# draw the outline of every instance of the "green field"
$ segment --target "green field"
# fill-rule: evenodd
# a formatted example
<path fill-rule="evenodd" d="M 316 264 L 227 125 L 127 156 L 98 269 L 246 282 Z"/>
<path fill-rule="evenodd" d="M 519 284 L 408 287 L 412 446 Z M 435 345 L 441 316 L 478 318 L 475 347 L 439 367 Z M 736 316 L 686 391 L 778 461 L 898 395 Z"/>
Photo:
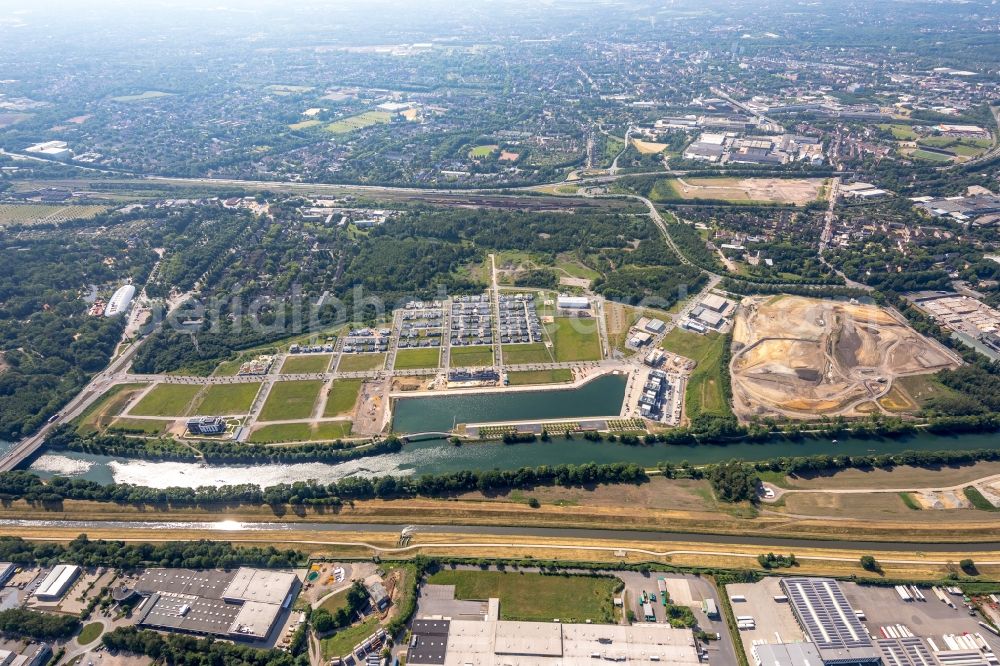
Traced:
<path fill-rule="evenodd" d="M 192 384 L 158 384 L 134 407 L 130 411 L 130 415 L 141 416 L 173 416 L 177 417 L 184 416 L 188 413 L 188 408 L 192 401 L 199 392 L 203 386 Z"/>
<path fill-rule="evenodd" d="M 360 379 L 336 379 L 332 384 L 327 400 L 324 411 L 324 417 L 332 417 L 350 412 L 354 407 L 364 380 Z"/>
<path fill-rule="evenodd" d="M 294 123 L 288 125 L 289 129 L 294 130 L 301 130 L 310 128 L 321 124 L 321 121 L 314 119 L 310 119 Z"/>
<path fill-rule="evenodd" d="M 254 431 L 249 437 L 249 441 L 255 443 L 307 441 L 326 441 L 344 438 L 350 434 L 352 426 L 352 421 L 327 421 L 314 424 L 303 422 L 265 425 Z"/>
<path fill-rule="evenodd" d="M 129 103 L 130 102 L 144 101 L 168 96 L 172 96 L 172 93 L 162 92 L 164 91 L 149 90 L 137 94 L 112 97 L 112 101 Z"/>
<path fill-rule="evenodd" d="M 911 157 L 932 162 L 948 162 L 954 159 L 949 156 L 918 149 L 909 154 Z"/>
<path fill-rule="evenodd" d="M 556 362 L 584 361 L 601 360 L 602 354 L 596 319 L 579 319 L 571 317 L 557 317 L 552 324 L 544 325 L 553 343 Z"/>
<path fill-rule="evenodd" d="M 295 93 L 298 94 L 308 92 L 314 89 L 312 86 L 291 85 L 285 84 L 273 84 L 266 86 L 265 89 L 280 95 L 286 95 Z"/>
<path fill-rule="evenodd" d="M 499 146 L 495 144 L 490 145 L 482 145 L 472 148 L 469 152 L 469 157 L 473 159 L 480 159 L 488 157 L 498 150 Z"/>
<path fill-rule="evenodd" d="M 722 373 L 728 373 L 728 368 L 721 367 L 727 337 L 715 332 L 702 335 L 675 327 L 666 335 L 661 345 L 667 351 L 695 360 L 697 364 L 688 382 L 685 397 L 687 415 L 692 418 L 700 414 L 724 416 L 732 413 L 723 391 L 723 380 Z"/>
<path fill-rule="evenodd" d="M 273 386 L 262 409 L 259 417 L 260 421 L 288 420 L 306 418 L 310 417 L 317 398 L 323 385 L 322 381 L 312 380 L 310 381 L 290 381 L 276 382 Z"/>
<path fill-rule="evenodd" d="M 163 420 L 136 418 L 129 418 L 116 418 L 106 429 L 107 432 L 119 432 L 135 434 L 140 434 L 153 436 L 165 433 L 172 422 Z"/>
<path fill-rule="evenodd" d="M 880 124 L 877 126 L 881 129 L 890 131 L 895 139 L 905 141 L 909 141 L 916 140 L 919 135 L 913 130 L 911 126 L 903 124 Z"/>
<path fill-rule="evenodd" d="M 542 363 L 549 363 L 553 362 L 552 355 L 544 343 L 531 343 L 529 344 L 515 344 L 503 345 L 502 349 L 505 364 L 512 365 Z"/>
<path fill-rule="evenodd" d="M 320 640 L 322 654 L 324 662 L 328 662 L 334 658 L 350 654 L 354 646 L 372 634 L 379 625 L 378 615 L 372 615 L 359 624 L 339 630 L 331 636 Z"/>
<path fill-rule="evenodd" d="M 388 112 L 374 111 L 370 111 L 360 114 L 341 119 L 326 125 L 324 129 L 329 132 L 336 134 L 344 134 L 378 124 L 388 124 L 391 120 L 391 116 Z"/>
<path fill-rule="evenodd" d="M 249 383 L 209 385 L 202 395 L 200 403 L 190 412 L 194 415 L 242 415 L 248 413 L 261 386 L 261 382 L 247 382 Z"/>
<path fill-rule="evenodd" d="M 380 369 L 384 366 L 386 354 L 382 353 L 366 353 L 364 354 L 342 354 L 337 368 L 339 372 L 352 372 Z"/>
<path fill-rule="evenodd" d="M 394 365 L 394 369 L 412 369 L 435 368 L 439 367 L 440 350 L 436 347 L 434 348 L 402 349 L 397 352 Z"/>
<path fill-rule="evenodd" d="M 507 373 L 510 386 L 572 382 L 573 378 L 572 370 L 565 368 L 531 371 L 518 371 Z"/>
<path fill-rule="evenodd" d="M 450 367 L 470 367 L 489 366 L 494 363 L 492 346 L 468 346 L 466 347 L 451 347 L 450 352 Z"/>
<path fill-rule="evenodd" d="M 115 417 L 119 416 L 130 401 L 148 385 L 134 383 L 132 384 L 120 384 L 112 387 L 96 402 L 75 420 L 77 424 L 77 432 L 81 435 L 87 435 L 98 431 L 109 424 Z"/>
<path fill-rule="evenodd" d="M 333 354 L 308 354 L 304 355 L 287 356 L 279 371 L 283 374 L 292 374 L 321 373 L 326 372 Z"/>
<path fill-rule="evenodd" d="M 52 223 L 56 224 L 74 219 L 89 219 L 107 210 L 107 206 L 97 205 L 69 205 L 47 204 L 0 204 L 0 225 L 26 225 L 42 223 Z"/>
<path fill-rule="evenodd" d="M 500 619 L 507 620 L 549 622 L 557 618 L 563 622 L 584 622 L 589 619 L 596 623 L 614 623 L 613 596 L 622 583 L 615 578 L 562 575 L 545 575 L 530 573 L 509 573 L 490 571 L 444 570 L 432 575 L 427 581 L 432 584 L 455 585 L 455 598 L 466 600 L 486 600 L 490 598 L 500 598 Z"/>

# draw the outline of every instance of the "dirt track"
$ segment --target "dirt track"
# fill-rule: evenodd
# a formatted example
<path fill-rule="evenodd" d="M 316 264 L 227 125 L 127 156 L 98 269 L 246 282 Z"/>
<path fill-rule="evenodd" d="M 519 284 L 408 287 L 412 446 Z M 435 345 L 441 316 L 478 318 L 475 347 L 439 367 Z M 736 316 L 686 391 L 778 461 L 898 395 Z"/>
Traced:
<path fill-rule="evenodd" d="M 733 337 L 734 350 L 731 367 L 735 412 L 742 418 L 773 415 L 795 418 L 815 418 L 825 415 L 858 416 L 883 409 L 877 401 L 889 393 L 896 377 L 930 373 L 948 367 L 956 367 L 961 361 L 944 347 L 917 334 L 904 320 L 878 306 L 793 296 L 745 298 L 736 319 Z"/>

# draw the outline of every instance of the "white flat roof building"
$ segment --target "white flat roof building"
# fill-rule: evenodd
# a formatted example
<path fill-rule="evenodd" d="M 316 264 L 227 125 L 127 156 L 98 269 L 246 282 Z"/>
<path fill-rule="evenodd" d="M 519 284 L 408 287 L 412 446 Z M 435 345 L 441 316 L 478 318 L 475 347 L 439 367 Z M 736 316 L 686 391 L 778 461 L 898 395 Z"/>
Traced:
<path fill-rule="evenodd" d="M 42 601 L 59 601 L 82 571 L 78 565 L 60 564 L 53 568 L 38 587 L 34 595 L 38 599 Z"/>
<path fill-rule="evenodd" d="M 116 316 L 127 310 L 134 296 L 136 290 L 132 284 L 127 284 L 120 287 L 113 295 L 109 301 L 105 311 L 105 317 L 111 317 Z"/>
<path fill-rule="evenodd" d="M 240 601 L 282 605 L 293 588 L 296 577 L 294 572 L 278 571 L 241 567 L 237 571 L 234 577 L 221 596 L 227 601 L 234 602 Z"/>
<path fill-rule="evenodd" d="M 721 296 L 714 294 L 709 294 L 706 298 L 702 300 L 701 305 L 717 312 L 722 312 L 728 307 L 728 301 Z"/>
<path fill-rule="evenodd" d="M 564 308 L 583 309 L 588 308 L 590 304 L 588 299 L 586 297 L 566 296 L 559 295 L 557 299 L 557 306 L 560 308 Z"/>
<path fill-rule="evenodd" d="M 443 657 L 437 649 L 433 658 L 422 660 L 418 657 L 409 659 L 407 663 L 417 666 L 433 664 L 448 666 L 495 666 L 499 664 L 516 664 L 520 666 L 579 666 L 611 662 L 628 666 L 652 666 L 656 664 L 693 665 L 700 664 L 692 630 L 674 628 L 664 624 L 634 624 L 630 626 L 615 625 L 493 621 L 451 620 L 448 625 Z"/>

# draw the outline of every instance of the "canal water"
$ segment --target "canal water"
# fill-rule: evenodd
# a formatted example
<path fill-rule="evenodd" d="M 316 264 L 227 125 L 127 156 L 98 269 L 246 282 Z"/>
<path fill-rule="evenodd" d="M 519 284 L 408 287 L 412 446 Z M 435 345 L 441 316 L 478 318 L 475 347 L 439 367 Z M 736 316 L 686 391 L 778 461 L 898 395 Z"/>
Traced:
<path fill-rule="evenodd" d="M 622 374 L 609 374 L 596 378 L 577 388 L 533 391 L 512 391 L 508 392 L 405 398 L 397 399 L 394 406 L 393 430 L 400 433 L 443 432 L 451 431 L 456 424 L 503 421 L 575 418 L 616 415 L 620 412 L 626 389 L 626 376 Z"/>
<path fill-rule="evenodd" d="M 356 475 L 413 475 L 487 469 L 514 469 L 527 466 L 596 463 L 625 462 L 651 467 L 661 462 L 703 464 L 736 459 L 750 461 L 786 456 L 803 456 L 819 454 L 841 454 L 896 453 L 908 450 L 968 450 L 1000 447 L 1000 435 L 990 433 L 946 437 L 922 434 L 901 438 L 841 438 L 836 444 L 828 439 L 807 439 L 797 442 L 779 440 L 766 443 L 734 443 L 726 445 L 675 446 L 660 444 L 648 446 L 559 438 L 550 441 L 521 444 L 483 443 L 454 446 L 445 440 L 433 440 L 406 444 L 401 451 L 358 459 L 336 464 L 308 463 L 254 466 L 246 465 L 210 466 L 196 463 L 144 461 L 78 453 L 45 453 L 32 464 L 31 469 L 45 478 L 58 474 L 106 483 L 113 481 L 154 487 L 218 485 L 252 483 L 264 486 L 310 479 L 329 482 Z"/>

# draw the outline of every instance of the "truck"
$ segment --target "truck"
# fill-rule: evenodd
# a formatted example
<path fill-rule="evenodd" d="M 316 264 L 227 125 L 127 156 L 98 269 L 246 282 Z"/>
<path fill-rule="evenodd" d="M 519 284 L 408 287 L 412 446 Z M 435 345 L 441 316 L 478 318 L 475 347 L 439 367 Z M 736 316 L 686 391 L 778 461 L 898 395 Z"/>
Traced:
<path fill-rule="evenodd" d="M 650 622 L 655 622 L 656 620 L 654 611 L 652 605 L 647 602 L 643 604 L 643 612 L 645 621 Z"/>
<path fill-rule="evenodd" d="M 713 598 L 707 598 L 702 601 L 702 609 L 706 616 L 712 619 L 719 619 L 719 611 L 715 601 Z"/>

